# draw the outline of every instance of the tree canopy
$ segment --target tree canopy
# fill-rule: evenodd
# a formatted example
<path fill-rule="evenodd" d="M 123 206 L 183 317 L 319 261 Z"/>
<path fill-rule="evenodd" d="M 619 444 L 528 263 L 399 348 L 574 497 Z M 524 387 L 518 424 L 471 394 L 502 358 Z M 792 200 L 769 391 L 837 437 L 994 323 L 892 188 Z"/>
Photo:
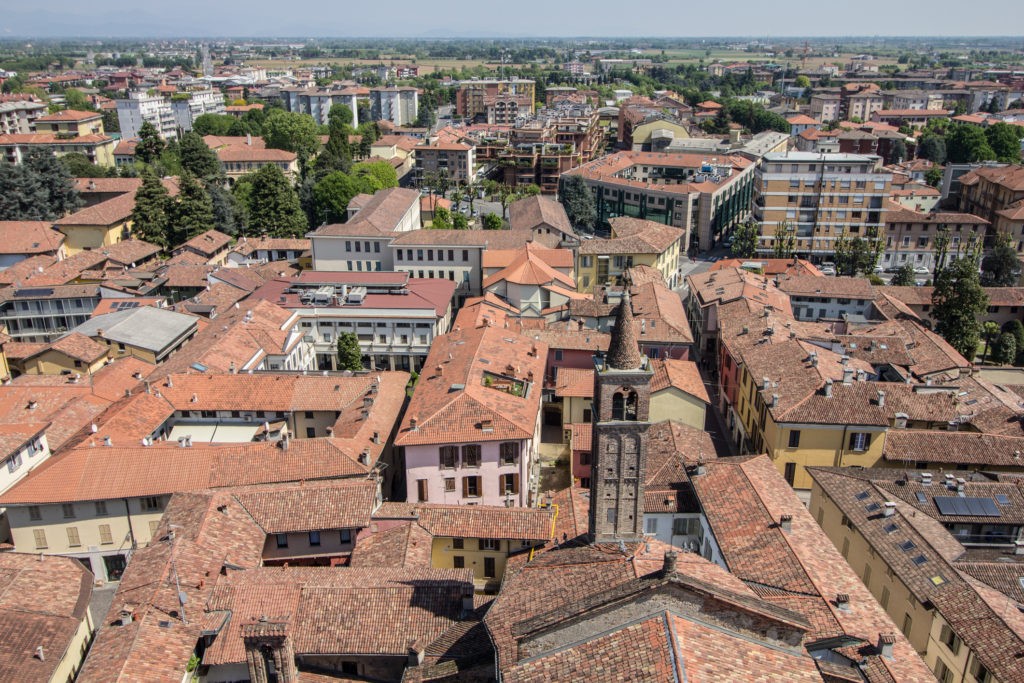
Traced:
<path fill-rule="evenodd" d="M 342 332 L 338 334 L 337 343 L 338 370 L 357 371 L 363 369 L 362 358 L 362 353 L 359 343 L 358 336 L 352 332 Z"/>
<path fill-rule="evenodd" d="M 165 247 L 170 245 L 169 237 L 173 204 L 168 191 L 159 178 L 149 168 L 143 167 L 142 182 L 135 195 L 135 204 L 131 214 L 133 236 L 138 239 Z"/>
<path fill-rule="evenodd" d="M 165 147 L 165 143 L 160 137 L 155 127 L 148 121 L 144 121 L 140 128 L 138 133 L 139 141 L 136 146 L 135 151 L 135 156 L 137 160 L 143 163 L 150 163 L 157 159 Z"/>
<path fill-rule="evenodd" d="M 989 299 L 979 281 L 977 262 L 972 256 L 956 259 L 948 266 L 936 271 L 934 288 L 932 298 L 933 309 L 932 314 L 936 322 L 936 331 L 954 348 L 969 361 L 974 359 L 980 339 L 980 326 L 976 318 L 986 311 Z"/>
<path fill-rule="evenodd" d="M 16 165 L 6 161 L 0 161 L 0 220 L 55 220 L 80 207 L 82 203 L 71 179 L 67 166 L 46 150 L 32 150 L 24 159 L 22 164 Z"/>
<path fill-rule="evenodd" d="M 279 149 L 294 152 L 304 161 L 312 157 L 320 147 L 319 129 L 310 115 L 276 109 L 268 114 L 263 125 L 263 137 L 267 148 Z"/>
<path fill-rule="evenodd" d="M 593 195 L 583 178 L 578 175 L 570 175 L 562 184 L 560 195 L 560 200 L 572 225 L 577 228 L 581 228 L 586 232 L 593 232 L 597 219 L 597 213 Z"/>
<path fill-rule="evenodd" d="M 271 236 L 280 237 L 303 235 L 308 227 L 306 216 L 301 209 L 298 197 L 289 180 L 277 166 L 270 164 L 255 172 L 242 177 L 236 184 L 234 190 L 235 194 L 244 204 L 249 220 L 247 231 L 256 234 L 266 233 Z"/>
<path fill-rule="evenodd" d="M 200 179 L 208 179 L 221 176 L 221 167 L 216 153 L 208 147 L 200 135 L 192 130 L 183 135 L 179 148 L 182 169 Z"/>

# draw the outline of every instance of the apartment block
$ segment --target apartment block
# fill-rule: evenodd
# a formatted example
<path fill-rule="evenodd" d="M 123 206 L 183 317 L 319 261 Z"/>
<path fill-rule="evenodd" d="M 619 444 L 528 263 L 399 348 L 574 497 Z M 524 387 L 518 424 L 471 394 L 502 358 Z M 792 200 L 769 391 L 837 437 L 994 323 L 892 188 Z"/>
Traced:
<path fill-rule="evenodd" d="M 149 95 L 144 92 L 136 92 L 132 91 L 127 99 L 116 99 L 117 110 L 120 130 L 123 139 L 136 138 L 143 123 L 148 122 L 156 128 L 157 132 L 162 139 L 167 140 L 178 139 L 178 120 L 170 101 L 158 95 Z"/>
<path fill-rule="evenodd" d="M 893 270 L 909 264 L 916 268 L 924 268 L 933 273 L 936 265 L 936 238 L 942 229 L 948 231 L 947 258 L 957 258 L 970 255 L 976 242 L 982 245 L 989 243 L 990 222 L 984 218 L 970 213 L 938 212 L 928 213 L 907 209 L 889 200 L 885 231 L 885 249 L 880 260 L 880 265 L 887 270 Z"/>
<path fill-rule="evenodd" d="M 993 236 L 997 233 L 1009 235 L 1019 255 L 1024 252 L 1024 167 L 1017 165 L 1009 166 L 981 166 L 959 177 L 960 191 L 959 210 L 979 216 L 991 222 L 994 230 L 989 231 Z"/>
<path fill-rule="evenodd" d="M 7 334 L 17 341 L 34 342 L 49 342 L 87 321 L 101 298 L 99 285 L 71 285 L 48 287 L 22 288 L 7 288 L 0 295 L 0 323 L 7 329 Z"/>
<path fill-rule="evenodd" d="M 455 113 L 470 121 L 494 124 L 513 124 L 519 115 L 530 115 L 534 113 L 536 86 L 535 81 L 528 79 L 510 79 L 506 80 L 481 80 L 461 81 L 457 85 Z"/>
<path fill-rule="evenodd" d="M 212 89 L 189 91 L 187 95 L 183 94 L 171 96 L 170 103 L 176 124 L 182 132 L 192 131 L 192 124 L 197 117 L 206 114 L 226 114 L 224 97 L 219 91 Z"/>
<path fill-rule="evenodd" d="M 413 153 L 415 157 L 415 172 L 420 180 L 427 174 L 445 172 L 452 183 L 465 184 L 475 179 L 476 171 L 475 148 L 470 145 L 457 142 L 446 142 L 439 140 L 431 143 L 417 145 L 414 149 Z"/>
<path fill-rule="evenodd" d="M 892 174 L 882 168 L 882 158 L 872 155 L 836 154 L 819 154 L 807 152 L 767 153 L 755 172 L 753 215 L 761 227 L 758 251 L 766 254 L 772 252 L 778 230 L 789 226 L 795 238 L 795 253 L 815 263 L 832 259 L 835 238 L 843 234 L 865 238 L 875 234 L 880 238 L 885 228 L 886 212 Z"/>
<path fill-rule="evenodd" d="M 372 88 L 369 93 L 371 117 L 373 121 L 385 120 L 392 122 L 396 126 L 406 126 L 414 124 L 418 115 L 418 90 L 413 87 L 392 87 Z"/>
<path fill-rule="evenodd" d="M 375 272 L 371 273 L 304 271 L 294 279 L 277 278 L 252 293 L 252 299 L 264 299 L 298 315 L 300 329 L 305 339 L 314 345 L 318 370 L 335 370 L 337 365 L 337 340 L 340 334 L 352 333 L 357 335 L 364 357 L 364 364 L 371 370 L 393 370 L 420 371 L 434 339 L 448 331 L 452 314 L 452 302 L 456 284 L 447 278 L 419 279 L 402 272 Z"/>
<path fill-rule="evenodd" d="M 562 180 L 571 175 L 580 175 L 594 194 L 599 223 L 606 227 L 610 218 L 626 216 L 658 222 L 686 231 L 688 236 L 683 250 L 708 250 L 724 236 L 728 230 L 748 217 L 753 193 L 755 164 L 749 159 L 737 154 L 719 156 L 687 153 L 662 153 L 625 151 L 597 159 L 563 175 Z"/>
<path fill-rule="evenodd" d="M 352 127 L 359 126 L 357 99 L 359 94 L 355 88 L 347 87 L 339 88 L 296 88 L 282 88 L 280 92 L 284 107 L 287 111 L 308 114 L 320 125 L 327 125 L 329 121 L 328 115 L 332 106 L 336 104 L 343 104 L 349 107 L 353 114 Z"/>

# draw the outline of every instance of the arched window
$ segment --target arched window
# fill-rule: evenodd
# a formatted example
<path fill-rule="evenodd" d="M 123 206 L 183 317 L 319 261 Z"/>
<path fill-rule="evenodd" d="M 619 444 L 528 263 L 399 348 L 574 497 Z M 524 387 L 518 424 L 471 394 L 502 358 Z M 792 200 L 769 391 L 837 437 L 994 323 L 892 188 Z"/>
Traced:
<path fill-rule="evenodd" d="M 623 420 L 625 411 L 625 400 L 623 394 L 619 392 L 613 393 L 612 402 L 612 412 L 611 416 L 612 420 Z"/>
<path fill-rule="evenodd" d="M 625 399 L 625 420 L 637 420 L 638 398 L 636 391 L 631 391 Z"/>

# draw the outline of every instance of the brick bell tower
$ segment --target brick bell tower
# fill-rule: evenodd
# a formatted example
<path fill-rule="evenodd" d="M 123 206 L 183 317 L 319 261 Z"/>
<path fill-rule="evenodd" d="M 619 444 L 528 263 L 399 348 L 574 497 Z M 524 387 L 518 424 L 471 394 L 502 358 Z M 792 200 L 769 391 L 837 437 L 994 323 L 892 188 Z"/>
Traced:
<path fill-rule="evenodd" d="M 589 536 L 592 543 L 642 540 L 647 434 L 650 425 L 649 418 L 650 386 L 653 374 L 650 362 L 639 350 L 628 287 L 623 292 L 607 354 L 603 357 L 595 356 L 592 457 L 589 520 Z"/>

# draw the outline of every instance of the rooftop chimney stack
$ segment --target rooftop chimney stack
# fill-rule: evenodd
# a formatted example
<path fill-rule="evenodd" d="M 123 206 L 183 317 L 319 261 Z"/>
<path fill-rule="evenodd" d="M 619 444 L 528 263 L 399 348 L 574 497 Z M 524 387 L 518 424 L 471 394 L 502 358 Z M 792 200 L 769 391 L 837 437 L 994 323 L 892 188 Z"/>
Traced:
<path fill-rule="evenodd" d="M 1016 540 L 1015 542 L 1014 555 L 1024 555 L 1024 540 Z"/>
<path fill-rule="evenodd" d="M 853 382 L 854 370 L 851 368 L 847 367 L 843 369 L 843 379 L 842 381 L 844 385 L 849 385 Z"/>
<path fill-rule="evenodd" d="M 770 385 L 770 381 L 769 377 L 763 377 L 762 380 L 762 384 L 761 388 L 762 390 L 766 390 L 768 389 Z"/>
<path fill-rule="evenodd" d="M 877 393 L 877 403 L 878 407 L 885 407 L 885 392 L 880 390 Z"/>
<path fill-rule="evenodd" d="M 843 593 L 837 593 L 835 600 L 837 608 L 843 611 L 848 611 L 849 607 L 850 599 L 849 594 Z"/>
<path fill-rule="evenodd" d="M 676 572 L 678 555 L 675 551 L 667 551 L 664 556 L 663 573 L 666 574 L 671 574 Z"/>
<path fill-rule="evenodd" d="M 779 527 L 785 532 L 790 532 L 792 527 L 792 515 L 788 514 L 785 514 L 780 517 Z"/>
<path fill-rule="evenodd" d="M 894 655 L 894 646 L 896 639 L 895 635 L 890 633 L 884 633 L 879 635 L 878 648 L 879 654 L 886 659 L 892 659 Z"/>
<path fill-rule="evenodd" d="M 826 397 L 832 397 L 833 393 L 833 380 L 827 379 L 824 386 L 824 392 Z"/>
<path fill-rule="evenodd" d="M 921 484 L 926 487 L 930 487 L 932 483 L 932 474 L 928 472 L 921 473 Z"/>
<path fill-rule="evenodd" d="M 884 505 L 884 517 L 892 517 L 895 513 L 896 503 L 892 501 L 887 501 Z"/>

